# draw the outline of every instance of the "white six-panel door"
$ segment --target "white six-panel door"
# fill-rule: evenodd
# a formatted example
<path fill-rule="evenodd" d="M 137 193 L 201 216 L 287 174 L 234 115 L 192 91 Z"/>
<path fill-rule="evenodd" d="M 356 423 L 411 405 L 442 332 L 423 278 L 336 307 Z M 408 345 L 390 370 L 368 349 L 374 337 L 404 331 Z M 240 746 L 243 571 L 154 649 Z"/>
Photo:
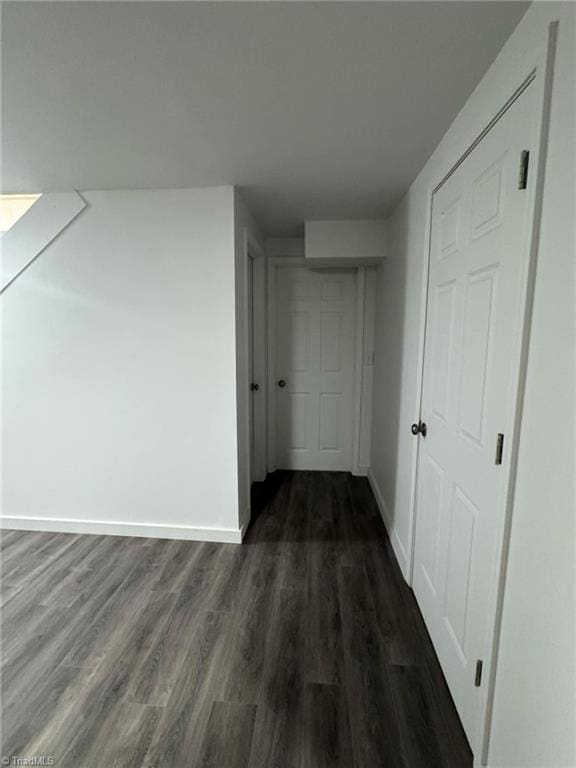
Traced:
<path fill-rule="evenodd" d="M 433 196 L 427 318 L 421 419 L 427 425 L 427 436 L 419 435 L 414 589 L 468 738 L 474 744 L 479 712 L 479 690 L 475 685 L 476 664 L 486 650 L 488 606 L 498 552 L 497 529 L 503 509 L 503 488 L 510 436 L 505 434 L 515 405 L 514 374 L 524 309 L 525 244 L 527 237 L 528 191 L 519 188 L 519 167 L 522 150 L 530 150 L 534 130 L 534 87 L 530 85 Z M 497 434 L 504 434 L 503 465 L 496 464 Z"/>
<path fill-rule="evenodd" d="M 275 385 L 276 407 L 276 451 L 278 468 L 316 470 L 351 470 L 352 452 L 355 292 L 356 280 L 354 270 L 327 270 L 319 271 L 298 267 L 278 267 L 276 271 L 276 380 Z"/>

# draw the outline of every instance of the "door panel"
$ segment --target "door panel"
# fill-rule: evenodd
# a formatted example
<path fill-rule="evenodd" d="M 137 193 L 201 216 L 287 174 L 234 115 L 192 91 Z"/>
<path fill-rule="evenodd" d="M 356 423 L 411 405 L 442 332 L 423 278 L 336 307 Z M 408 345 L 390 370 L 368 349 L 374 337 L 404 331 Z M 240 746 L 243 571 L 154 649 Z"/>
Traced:
<path fill-rule="evenodd" d="M 435 289 L 435 312 L 434 347 L 433 351 L 434 361 L 432 368 L 433 375 L 431 404 L 436 417 L 445 420 L 447 411 L 450 378 L 449 378 L 454 331 L 455 283 L 452 281 Z"/>
<path fill-rule="evenodd" d="M 351 270 L 314 271 L 298 267 L 281 267 L 276 270 L 276 296 L 277 300 L 276 339 L 277 350 L 276 379 L 286 381 L 285 387 L 276 387 L 277 431 L 277 463 L 279 468 L 341 470 L 351 470 L 354 348 L 355 273 Z"/>
<path fill-rule="evenodd" d="M 523 320 L 525 259 L 524 249 L 527 221 L 527 191 L 518 189 L 518 169 L 522 150 L 530 148 L 534 131 L 533 86 L 529 86 L 457 169 L 433 195 L 428 301 L 421 419 L 427 423 L 427 436 L 419 438 L 414 589 L 467 735 L 474 744 L 479 711 L 479 690 L 474 685 L 476 660 L 483 658 L 487 640 L 486 613 L 497 561 L 498 544 L 496 537 L 503 501 L 503 467 L 494 464 L 497 435 L 511 425 L 515 402 L 512 390 L 514 353 Z"/>
<path fill-rule="evenodd" d="M 320 341 L 321 355 L 320 365 L 322 373 L 339 373 L 342 369 L 342 353 L 343 317 L 341 313 L 333 312 L 322 312 L 321 317 L 321 336 Z"/>
<path fill-rule="evenodd" d="M 286 398 L 287 407 L 283 409 L 279 415 L 281 431 L 286 442 L 286 448 L 291 451 L 300 450 L 307 450 L 308 442 L 308 417 L 309 393 L 296 393 L 288 392 Z"/>
<path fill-rule="evenodd" d="M 291 342 L 288 351 L 290 359 L 287 360 L 288 370 L 290 373 L 303 372 L 308 372 L 310 367 L 310 335 L 311 325 L 309 312 L 288 312 L 288 332 Z"/>
<path fill-rule="evenodd" d="M 454 483 L 450 516 L 450 536 L 448 553 L 447 574 L 444 610 L 445 619 L 452 632 L 452 636 L 462 660 L 465 660 L 465 638 L 467 622 L 467 612 L 469 604 L 469 595 L 471 560 L 473 548 L 475 521 L 479 511 L 458 486 Z"/>
<path fill-rule="evenodd" d="M 458 427 L 460 434 L 482 448 L 484 443 L 486 385 L 488 377 L 488 365 L 492 357 L 491 350 L 494 329 L 497 271 L 496 267 L 467 277 L 466 293 L 464 311 L 464 339 L 462 349 L 462 363 L 459 386 L 459 408 Z"/>
<path fill-rule="evenodd" d="M 320 439 L 319 446 L 320 450 L 339 450 L 342 441 L 340 431 L 341 395 L 337 393 L 320 393 Z"/>
<path fill-rule="evenodd" d="M 443 469 L 428 455 L 426 463 L 422 468 L 421 486 L 423 497 L 426 501 L 428 514 L 421 524 L 426 527 L 422 534 L 421 561 L 421 568 L 426 580 L 426 586 L 435 598 L 438 582 L 438 544 L 439 526 L 444 494 L 444 480 L 445 474 Z"/>

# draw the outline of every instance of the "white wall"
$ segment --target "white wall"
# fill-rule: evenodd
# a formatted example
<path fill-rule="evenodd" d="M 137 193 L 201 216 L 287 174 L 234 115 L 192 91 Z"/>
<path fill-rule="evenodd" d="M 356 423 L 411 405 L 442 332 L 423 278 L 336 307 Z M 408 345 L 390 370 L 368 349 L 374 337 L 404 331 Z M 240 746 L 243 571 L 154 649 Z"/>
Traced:
<path fill-rule="evenodd" d="M 234 225 L 233 188 L 225 187 L 196 190 L 85 192 L 86 209 L 3 294 L 3 511 L 11 526 L 90 530 L 229 539 L 238 538 L 239 527 L 236 419 Z"/>
<path fill-rule="evenodd" d="M 575 205 L 574 196 L 575 162 L 575 87 L 574 34 L 576 5 L 552 3 L 534 3 L 390 219 L 391 255 L 379 269 L 371 478 L 386 509 L 394 547 L 405 576 L 409 573 L 412 536 L 412 494 L 415 475 L 416 441 L 410 436 L 410 424 L 418 418 L 418 362 L 423 329 L 421 313 L 429 192 L 537 61 L 546 40 L 548 23 L 560 19 L 537 277 L 511 543 L 495 693 L 493 729 L 488 756 L 490 767 L 553 768 L 576 765 L 575 724 L 576 720 L 575 551 L 575 371 Z"/>
<path fill-rule="evenodd" d="M 298 257 L 303 258 L 305 254 L 304 238 L 267 238 L 264 243 L 265 250 L 267 258 L 278 257 Z"/>
<path fill-rule="evenodd" d="M 339 221 L 305 221 L 305 256 L 311 263 L 328 266 L 328 262 L 357 264 L 375 262 L 385 256 L 387 243 L 387 223 L 383 220 L 343 220 Z"/>

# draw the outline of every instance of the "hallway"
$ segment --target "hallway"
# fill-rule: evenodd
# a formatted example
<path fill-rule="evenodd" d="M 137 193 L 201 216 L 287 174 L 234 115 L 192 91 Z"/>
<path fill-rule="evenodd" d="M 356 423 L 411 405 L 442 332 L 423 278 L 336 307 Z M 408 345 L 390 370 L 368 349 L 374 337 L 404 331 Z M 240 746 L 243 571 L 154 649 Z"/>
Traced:
<path fill-rule="evenodd" d="M 3 755 L 52 756 L 58 768 L 126 766 L 244 768 L 423 768 L 472 766 L 471 755 L 411 591 L 400 576 L 367 480 L 342 473 L 277 472 L 258 488 L 253 521 L 243 546 L 183 541 L 9 531 L 2 532 L 3 586 Z"/>

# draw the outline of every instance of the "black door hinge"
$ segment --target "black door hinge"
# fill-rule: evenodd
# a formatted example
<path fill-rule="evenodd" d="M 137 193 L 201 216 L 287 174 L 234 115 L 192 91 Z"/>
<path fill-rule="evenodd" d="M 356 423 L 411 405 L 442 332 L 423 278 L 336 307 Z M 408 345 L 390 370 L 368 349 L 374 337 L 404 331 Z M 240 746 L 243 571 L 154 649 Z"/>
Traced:
<path fill-rule="evenodd" d="M 498 433 L 497 438 L 496 450 L 495 459 L 495 465 L 502 465 L 503 453 L 504 436 L 502 433 Z"/>
<path fill-rule="evenodd" d="M 530 154 L 528 150 L 523 150 L 521 153 L 519 173 L 518 189 L 523 190 L 527 188 L 528 175 L 529 161 Z"/>
<path fill-rule="evenodd" d="M 482 675 L 482 670 L 483 664 L 482 660 L 477 660 L 476 666 L 475 677 L 475 687 L 480 687 L 481 683 Z"/>

